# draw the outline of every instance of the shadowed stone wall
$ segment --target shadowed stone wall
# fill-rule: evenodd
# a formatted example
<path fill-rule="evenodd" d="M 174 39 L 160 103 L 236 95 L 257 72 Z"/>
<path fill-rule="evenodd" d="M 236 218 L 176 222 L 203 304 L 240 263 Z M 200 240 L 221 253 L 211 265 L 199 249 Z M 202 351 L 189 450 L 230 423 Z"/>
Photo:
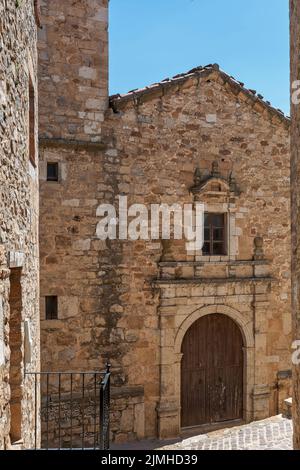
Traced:
<path fill-rule="evenodd" d="M 292 178 L 291 182 L 292 200 L 292 270 L 293 282 L 292 289 L 293 311 L 293 336 L 295 340 L 300 340 L 300 298 L 299 294 L 300 272 L 299 232 L 300 226 L 300 197 L 299 193 L 300 169 L 300 104 L 295 105 L 292 101 L 292 113 L 291 156 L 291 172 Z M 291 26 L 291 83 L 300 80 L 300 3 L 296 0 L 290 0 Z M 293 407 L 294 431 L 294 443 L 296 449 L 300 449 L 300 371 L 299 365 L 294 367 L 294 384 Z M 292 88 L 292 94 L 296 90 Z M 295 84 L 298 89 L 299 85 Z"/>
<path fill-rule="evenodd" d="M 146 92 L 133 93 L 123 98 L 113 96 L 102 129 L 102 144 L 43 142 L 41 153 L 41 310 L 44 369 L 60 370 L 66 367 L 102 370 L 107 359 L 112 363 L 113 409 L 112 438 L 118 442 L 144 437 L 172 437 L 179 434 L 180 427 L 180 348 L 176 342 L 181 325 L 205 307 L 234 316 L 247 340 L 244 416 L 247 421 L 277 414 L 282 408 L 282 401 L 290 395 L 290 352 L 291 330 L 290 305 L 290 271 L 289 122 L 283 115 L 214 67 L 208 67 L 169 84 L 163 83 Z M 117 207 L 120 194 L 128 196 L 128 205 L 135 203 L 190 203 L 199 197 L 206 205 L 208 211 L 225 213 L 229 221 L 228 254 L 223 257 L 205 257 L 200 253 L 186 253 L 184 241 L 99 241 L 96 235 L 98 204 L 111 202 Z M 213 162 L 217 162 L 220 190 L 216 191 L 208 184 L 193 195 L 195 169 L 199 166 L 202 182 L 211 175 Z M 58 295 L 58 320 L 46 320 L 44 308 L 46 295 Z M 60 166 L 60 177 L 58 182 L 46 181 L 46 162 L 57 161 Z"/>
<path fill-rule="evenodd" d="M 9 448 L 17 439 L 21 447 L 28 448 L 34 446 L 34 381 L 32 377 L 24 376 L 25 366 L 27 371 L 40 371 L 39 299 L 38 226 L 38 163 L 37 140 L 37 85 L 36 80 L 37 70 L 36 33 L 37 27 L 33 0 L 16 1 L 7 0 L 0 3 L 0 42 L 1 46 L 0 59 L 0 449 Z M 39 443 L 39 429 L 36 442 Z"/>
<path fill-rule="evenodd" d="M 124 243 L 122 264 L 127 271 L 122 283 L 127 295 L 122 298 L 123 314 L 119 324 L 125 338 L 128 331 L 136 338 L 128 355 L 133 364 L 124 356 L 123 365 L 129 384 L 143 384 L 145 391 L 145 431 L 147 436 L 155 434 L 157 425 L 161 437 L 170 437 L 178 434 L 180 427 L 180 350 L 176 349 L 176 340 L 180 327 L 191 316 L 205 307 L 221 313 L 223 308 L 233 309 L 243 320 L 235 319 L 241 326 L 244 321 L 252 335 L 248 340 L 247 377 L 245 383 L 244 414 L 245 420 L 260 419 L 282 411 L 283 399 L 291 394 L 290 370 L 291 366 L 290 213 L 289 120 L 253 92 L 248 90 L 215 67 L 203 68 L 122 97 L 112 96 L 110 121 L 115 137 L 117 154 L 115 158 L 120 160 L 119 192 L 128 195 L 128 205 L 135 203 L 180 203 L 203 202 L 207 211 L 227 214 L 228 225 L 227 256 L 206 257 L 199 253 L 186 253 L 184 240 L 168 243 L 137 241 Z M 263 241 L 263 254 L 254 255 L 260 249 L 256 244 L 261 237 Z M 210 179 L 215 163 L 220 177 Z M 198 187 L 191 189 L 195 184 L 194 173 L 198 166 Z"/>

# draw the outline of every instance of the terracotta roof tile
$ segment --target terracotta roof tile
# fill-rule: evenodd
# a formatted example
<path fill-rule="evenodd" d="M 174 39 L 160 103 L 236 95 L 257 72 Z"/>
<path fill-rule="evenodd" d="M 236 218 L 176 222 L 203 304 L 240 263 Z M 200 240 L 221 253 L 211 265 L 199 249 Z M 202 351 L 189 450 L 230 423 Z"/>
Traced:
<path fill-rule="evenodd" d="M 178 74 L 170 78 L 166 78 L 160 82 L 152 84 L 143 88 L 132 90 L 125 94 L 115 94 L 110 97 L 110 106 L 116 110 L 127 102 L 141 100 L 148 94 L 152 94 L 156 90 L 160 90 L 164 87 L 169 87 L 173 85 L 180 84 L 193 77 L 200 77 L 217 71 L 226 84 L 227 83 L 232 86 L 236 94 L 236 89 L 240 89 L 241 92 L 244 93 L 253 100 L 253 107 L 257 101 L 261 103 L 264 108 L 274 115 L 274 114 L 282 120 L 289 124 L 290 118 L 284 115 L 282 110 L 274 108 L 269 101 L 264 100 L 264 98 L 261 94 L 257 94 L 256 90 L 246 88 L 243 82 L 236 80 L 234 77 L 227 74 L 221 70 L 218 64 L 207 64 L 209 65 L 196 67 L 185 73 Z"/>

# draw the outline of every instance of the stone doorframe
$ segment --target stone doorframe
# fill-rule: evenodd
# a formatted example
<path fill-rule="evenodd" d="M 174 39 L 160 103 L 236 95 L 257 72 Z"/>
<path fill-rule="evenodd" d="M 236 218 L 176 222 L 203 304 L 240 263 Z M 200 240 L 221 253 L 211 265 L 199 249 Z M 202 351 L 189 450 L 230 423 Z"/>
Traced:
<path fill-rule="evenodd" d="M 244 419 L 246 422 L 250 421 L 253 415 L 253 399 L 255 355 L 254 348 L 255 344 L 253 330 L 253 321 L 246 320 L 240 312 L 226 305 L 213 305 L 201 307 L 197 309 L 188 315 L 181 324 L 174 335 L 171 335 L 170 324 L 166 330 L 161 332 L 160 390 L 160 402 L 157 410 L 158 414 L 158 433 L 160 439 L 166 439 L 180 436 L 181 426 L 181 363 L 182 357 L 181 348 L 184 337 L 189 328 L 199 319 L 207 315 L 219 313 L 230 317 L 239 327 L 243 337 L 244 343 L 244 403 L 243 407 L 244 413 Z"/>

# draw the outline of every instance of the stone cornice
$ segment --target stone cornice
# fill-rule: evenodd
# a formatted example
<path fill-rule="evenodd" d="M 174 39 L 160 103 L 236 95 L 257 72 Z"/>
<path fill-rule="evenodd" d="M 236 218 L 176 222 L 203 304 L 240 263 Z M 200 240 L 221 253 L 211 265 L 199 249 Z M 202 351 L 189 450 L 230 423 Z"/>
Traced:
<path fill-rule="evenodd" d="M 107 149 L 107 145 L 102 142 L 94 142 L 86 141 L 72 140 L 56 138 L 47 138 L 39 137 L 39 144 L 40 148 L 69 148 L 75 150 L 86 150 L 101 151 Z"/>
<path fill-rule="evenodd" d="M 240 260 L 212 261 L 209 260 L 205 261 L 162 261 L 157 264 L 161 267 L 176 267 L 183 266 L 200 267 L 206 265 L 210 265 L 214 264 L 221 265 L 226 265 L 230 264 L 232 266 L 249 265 L 247 266 L 265 265 L 269 265 L 272 263 L 268 260 Z"/>
<path fill-rule="evenodd" d="M 247 283 L 252 282 L 250 283 L 267 282 L 277 282 L 273 277 L 245 277 L 223 278 L 194 278 L 196 277 L 188 279 L 161 279 L 153 280 L 152 283 L 153 287 L 161 286 L 182 285 L 182 286 L 187 285 L 192 285 L 215 284 L 238 283 Z"/>
<path fill-rule="evenodd" d="M 133 397 L 144 397 L 144 387 L 142 386 L 135 386 L 131 387 L 112 387 L 111 390 L 111 394 L 112 398 L 117 399 Z"/>

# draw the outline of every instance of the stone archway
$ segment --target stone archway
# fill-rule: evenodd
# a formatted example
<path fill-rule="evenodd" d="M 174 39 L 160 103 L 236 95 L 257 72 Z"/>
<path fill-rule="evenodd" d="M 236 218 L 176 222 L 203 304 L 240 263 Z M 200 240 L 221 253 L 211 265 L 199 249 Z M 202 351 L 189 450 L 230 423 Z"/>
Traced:
<path fill-rule="evenodd" d="M 181 380 L 182 344 L 185 334 L 194 323 L 201 318 L 208 315 L 221 314 L 229 317 L 238 325 L 243 339 L 244 370 L 243 377 L 243 417 L 244 421 L 249 422 L 253 416 L 253 398 L 254 376 L 254 347 L 253 320 L 247 319 L 238 311 L 226 305 L 211 305 L 196 309 L 188 313 L 182 321 L 182 315 L 180 323 L 178 317 L 174 319 L 179 327 L 173 330 L 162 328 L 161 333 L 161 389 L 160 400 L 158 408 L 158 426 L 160 438 L 164 438 L 177 437 L 180 433 L 181 427 Z"/>
<path fill-rule="evenodd" d="M 228 306 L 224 305 L 218 305 L 214 306 L 212 305 L 203 307 L 192 312 L 181 324 L 176 335 L 174 347 L 174 353 L 178 355 L 181 351 L 181 347 L 183 339 L 186 333 L 191 326 L 199 319 L 204 316 L 212 314 L 219 313 L 225 315 L 229 317 L 236 322 L 240 329 L 243 336 L 244 342 L 246 348 L 254 348 L 254 339 L 252 327 L 252 322 L 246 321 L 241 313 L 234 309 Z"/>
<path fill-rule="evenodd" d="M 243 392 L 244 382 L 243 378 L 244 362 L 243 346 L 244 342 L 239 326 L 228 316 L 218 313 L 204 316 L 197 320 L 187 331 L 182 342 L 181 381 L 181 427 L 186 429 L 202 426 L 214 426 L 243 420 Z"/>
<path fill-rule="evenodd" d="M 206 306 L 196 310 L 185 319 L 180 326 L 176 335 L 174 349 L 175 357 L 180 358 L 180 360 L 176 366 L 176 376 L 178 377 L 176 394 L 177 394 L 179 407 L 181 407 L 181 367 L 182 355 L 181 350 L 184 337 L 191 326 L 198 320 L 209 315 L 221 314 L 226 316 L 233 320 L 239 328 L 243 339 L 244 346 L 243 350 L 244 354 L 243 389 L 243 418 L 246 422 L 252 414 L 252 404 L 251 393 L 253 389 L 254 347 L 253 325 L 252 322 L 246 321 L 240 312 L 226 305 L 219 305 L 215 306 Z M 181 415 L 180 417 L 180 430 L 181 428 Z"/>

